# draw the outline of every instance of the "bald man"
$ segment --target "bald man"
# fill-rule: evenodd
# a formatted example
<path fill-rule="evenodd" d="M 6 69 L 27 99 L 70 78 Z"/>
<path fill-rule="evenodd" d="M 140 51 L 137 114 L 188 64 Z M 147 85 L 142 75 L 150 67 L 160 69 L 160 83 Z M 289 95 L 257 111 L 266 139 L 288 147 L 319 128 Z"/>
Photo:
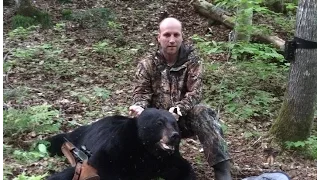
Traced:
<path fill-rule="evenodd" d="M 202 85 L 202 67 L 200 59 L 196 54 L 192 47 L 183 44 L 182 29 L 182 25 L 180 21 L 174 18 L 166 18 L 160 23 L 158 35 L 159 49 L 155 54 L 149 55 L 142 59 L 137 68 L 135 86 L 133 98 L 133 105 L 129 107 L 129 114 L 135 116 L 139 116 L 144 109 L 148 107 L 152 107 L 161 109 L 165 109 L 172 113 L 176 118 L 180 129 L 182 138 L 197 135 L 204 148 L 204 153 L 209 164 L 214 168 L 215 174 L 215 180 L 231 180 L 229 160 L 230 158 L 227 149 L 227 144 L 223 138 L 221 126 L 216 114 L 212 109 L 200 103 L 201 99 Z"/>

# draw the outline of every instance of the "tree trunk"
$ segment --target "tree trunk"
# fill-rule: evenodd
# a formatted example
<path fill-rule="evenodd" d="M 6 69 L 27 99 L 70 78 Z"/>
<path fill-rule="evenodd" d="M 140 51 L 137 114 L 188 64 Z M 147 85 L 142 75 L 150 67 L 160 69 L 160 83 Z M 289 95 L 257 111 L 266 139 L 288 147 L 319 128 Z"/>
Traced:
<path fill-rule="evenodd" d="M 304 140 L 308 138 L 310 134 L 314 117 L 316 98 L 316 73 L 317 75 L 316 66 L 317 65 L 316 58 L 316 49 L 297 49 L 295 52 L 295 60 L 291 63 L 288 87 L 283 104 L 278 117 L 271 128 L 270 132 L 279 142 Z M 316 0 L 300 0 L 296 18 L 297 19 L 295 36 L 307 40 L 316 42 L 317 26 L 316 15 L 317 12 L 316 7 Z"/>
<path fill-rule="evenodd" d="M 237 10 L 237 16 L 235 28 L 235 41 L 239 41 L 250 42 L 252 31 L 247 27 L 252 27 L 252 21 L 253 13 L 253 9 L 248 9 L 250 5 L 248 1 L 246 0 L 244 1 L 242 1 Z"/>
<path fill-rule="evenodd" d="M 228 13 L 222 9 L 219 8 L 204 0 L 194 0 L 193 3 L 195 10 L 204 16 L 210 19 L 219 21 L 226 25 L 228 27 L 232 29 L 233 29 L 235 25 L 233 21 L 234 17 L 231 17 L 227 15 L 230 13 Z M 260 40 L 271 43 L 272 44 L 277 48 L 281 49 L 279 50 L 284 50 L 284 45 L 285 41 L 280 38 L 276 36 L 270 36 L 262 34 L 256 33 L 258 32 L 253 32 L 253 35 L 258 36 L 256 37 Z"/>

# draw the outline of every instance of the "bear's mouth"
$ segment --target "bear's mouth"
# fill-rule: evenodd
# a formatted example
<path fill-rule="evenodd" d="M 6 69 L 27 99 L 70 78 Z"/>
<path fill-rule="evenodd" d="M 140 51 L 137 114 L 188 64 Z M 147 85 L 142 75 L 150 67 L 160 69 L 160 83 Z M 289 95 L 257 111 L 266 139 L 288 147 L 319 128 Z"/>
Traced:
<path fill-rule="evenodd" d="M 166 151 L 174 151 L 175 147 L 174 146 L 164 142 L 163 140 L 160 140 L 158 143 L 161 149 L 165 150 Z"/>

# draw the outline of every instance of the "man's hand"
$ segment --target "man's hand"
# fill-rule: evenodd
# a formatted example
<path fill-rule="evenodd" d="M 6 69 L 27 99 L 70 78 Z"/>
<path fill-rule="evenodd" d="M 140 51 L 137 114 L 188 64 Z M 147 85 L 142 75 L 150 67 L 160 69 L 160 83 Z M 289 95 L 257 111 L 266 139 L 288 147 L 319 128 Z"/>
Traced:
<path fill-rule="evenodd" d="M 178 121 L 180 116 L 182 116 L 181 112 L 179 107 L 171 107 L 169 110 L 170 113 L 174 116 L 177 121 Z"/>
<path fill-rule="evenodd" d="M 144 108 L 141 107 L 136 105 L 133 105 L 129 107 L 129 116 L 137 117 L 141 114 L 144 109 Z"/>

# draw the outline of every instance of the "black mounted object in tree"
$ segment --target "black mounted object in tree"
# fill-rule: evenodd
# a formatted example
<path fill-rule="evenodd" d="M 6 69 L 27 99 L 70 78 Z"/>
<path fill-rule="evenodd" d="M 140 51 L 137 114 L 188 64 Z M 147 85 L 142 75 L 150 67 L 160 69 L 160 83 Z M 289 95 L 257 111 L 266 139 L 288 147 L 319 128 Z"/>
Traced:
<path fill-rule="evenodd" d="M 296 37 L 294 37 L 294 39 L 290 41 L 286 41 L 285 44 L 284 56 L 286 60 L 288 60 L 290 62 L 294 61 L 295 50 L 298 49 L 316 49 L 317 47 L 317 42 L 310 41 L 306 40 Z"/>

